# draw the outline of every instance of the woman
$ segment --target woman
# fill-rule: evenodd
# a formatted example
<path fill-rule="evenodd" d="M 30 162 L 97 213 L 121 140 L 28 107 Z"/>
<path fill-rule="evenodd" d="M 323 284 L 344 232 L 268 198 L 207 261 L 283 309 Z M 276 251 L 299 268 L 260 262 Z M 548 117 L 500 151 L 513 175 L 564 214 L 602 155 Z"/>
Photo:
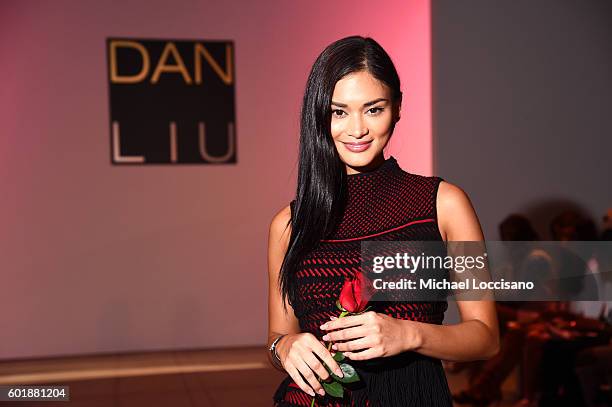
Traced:
<path fill-rule="evenodd" d="M 344 405 L 369 406 L 452 406 L 452 400 L 440 359 L 460 361 L 488 358 L 497 353 L 499 344 L 497 322 L 494 305 L 491 301 L 458 301 L 462 320 L 460 324 L 441 326 L 447 301 L 412 303 L 374 303 L 374 310 L 330 321 L 338 312 L 335 302 L 345 281 L 353 277 L 360 264 L 360 243 L 364 240 L 432 240 L 483 241 L 482 231 L 469 199 L 461 189 L 437 177 L 427 177 L 404 172 L 393 157 L 384 158 L 383 152 L 399 119 L 402 96 L 399 77 L 391 60 L 379 44 L 370 38 L 351 36 L 337 41 L 328 46 L 315 61 L 308 79 L 302 105 L 299 163 L 296 199 L 274 216 L 269 229 L 269 342 L 271 363 L 289 374 L 274 394 L 276 406 Z M 323 363 L 341 377 L 340 367 L 324 344 L 334 341 L 335 351 L 341 351 L 358 370 L 363 386 L 346 392 L 341 400 L 326 394 L 320 382 L 331 379 Z"/>

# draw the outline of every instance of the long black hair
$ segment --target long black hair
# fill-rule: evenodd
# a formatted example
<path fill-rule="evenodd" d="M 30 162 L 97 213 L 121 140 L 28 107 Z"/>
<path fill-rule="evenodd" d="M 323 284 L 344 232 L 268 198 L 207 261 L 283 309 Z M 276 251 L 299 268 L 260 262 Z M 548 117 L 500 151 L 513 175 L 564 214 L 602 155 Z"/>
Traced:
<path fill-rule="evenodd" d="M 355 72 L 366 71 L 390 88 L 394 106 L 401 101 L 400 80 L 391 58 L 373 38 L 358 36 L 350 36 L 336 41 L 326 47 L 313 64 L 306 84 L 301 112 L 299 162 L 296 197 L 290 221 L 291 233 L 287 250 L 281 266 L 279 281 L 285 310 L 287 300 L 292 307 L 297 293 L 297 288 L 294 273 L 304 256 L 316 246 L 320 240 L 331 234 L 337 226 L 346 202 L 346 166 L 340 158 L 331 135 L 331 100 L 336 83 L 345 76 Z M 394 119 L 392 131 L 395 125 Z"/>

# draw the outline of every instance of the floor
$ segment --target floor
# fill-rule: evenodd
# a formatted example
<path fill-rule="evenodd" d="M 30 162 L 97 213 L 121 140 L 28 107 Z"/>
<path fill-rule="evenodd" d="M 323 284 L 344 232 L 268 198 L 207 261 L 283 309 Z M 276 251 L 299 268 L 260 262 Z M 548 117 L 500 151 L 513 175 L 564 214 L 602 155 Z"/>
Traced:
<path fill-rule="evenodd" d="M 0 402 L 0 406 L 31 407 L 125 407 L 148 407 L 167 406 L 171 407 L 270 406 L 272 394 L 285 375 L 268 366 L 264 347 L 174 352 L 163 352 L 59 358 L 39 360 L 0 362 L 0 385 L 15 384 L 48 384 L 67 385 L 70 389 L 70 402 Z M 515 396 L 513 391 L 515 379 L 512 375 L 504 384 L 505 401 L 499 406 L 511 406 Z M 449 374 L 447 376 L 453 393 L 464 388 L 466 383 L 465 374 Z"/>

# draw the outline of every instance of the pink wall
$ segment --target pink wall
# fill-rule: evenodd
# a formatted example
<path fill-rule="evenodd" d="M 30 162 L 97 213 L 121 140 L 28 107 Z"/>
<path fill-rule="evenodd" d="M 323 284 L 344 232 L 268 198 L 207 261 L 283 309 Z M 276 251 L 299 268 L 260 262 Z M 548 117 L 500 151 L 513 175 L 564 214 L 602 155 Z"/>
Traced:
<path fill-rule="evenodd" d="M 65 1 L 3 1 L 0 7 L 0 124 L 0 176 L 2 191 L 0 202 L 0 320 L 2 324 L 0 359 L 137 350 L 196 348 L 265 343 L 267 324 L 267 286 L 266 249 L 268 225 L 273 214 L 291 200 L 296 174 L 299 105 L 308 70 L 319 52 L 332 41 L 351 34 L 371 35 L 387 49 L 400 71 L 404 94 L 403 114 L 389 151 L 407 171 L 431 174 L 430 32 L 429 1 L 348 2 L 227 1 L 135 1 L 105 2 Z M 232 39 L 236 46 L 238 164 L 225 166 L 110 166 L 105 37 L 180 39 Z"/>

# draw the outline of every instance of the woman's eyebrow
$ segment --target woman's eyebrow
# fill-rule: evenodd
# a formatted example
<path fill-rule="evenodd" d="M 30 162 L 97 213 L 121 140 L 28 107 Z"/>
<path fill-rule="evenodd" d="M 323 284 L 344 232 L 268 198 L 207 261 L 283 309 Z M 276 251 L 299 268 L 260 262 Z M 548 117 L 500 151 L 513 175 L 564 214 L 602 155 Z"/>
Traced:
<path fill-rule="evenodd" d="M 388 99 L 384 98 L 377 98 L 377 99 L 367 102 L 363 104 L 363 107 L 366 107 L 382 101 L 388 101 Z M 331 104 L 336 106 L 339 107 L 346 107 L 349 105 L 341 103 L 332 101 Z"/>

